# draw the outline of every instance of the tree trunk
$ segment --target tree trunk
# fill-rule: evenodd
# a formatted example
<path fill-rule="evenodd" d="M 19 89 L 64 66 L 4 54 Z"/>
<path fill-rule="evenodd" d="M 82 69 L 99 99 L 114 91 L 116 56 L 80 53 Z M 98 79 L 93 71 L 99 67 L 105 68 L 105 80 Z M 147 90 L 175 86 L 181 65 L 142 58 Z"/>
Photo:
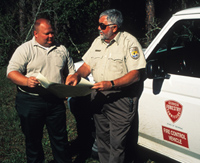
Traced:
<path fill-rule="evenodd" d="M 153 26 L 152 26 L 154 23 L 155 17 L 155 13 L 154 4 L 153 0 L 147 0 L 146 3 L 146 30 L 148 34 L 150 34 L 148 38 L 147 37 L 147 41 L 148 43 L 152 41 L 153 37 L 153 35 L 151 33 Z"/>
<path fill-rule="evenodd" d="M 32 2 L 32 19 L 34 23 L 35 20 L 37 9 L 36 3 L 38 3 L 34 0 Z"/>
<path fill-rule="evenodd" d="M 24 26 L 25 18 L 24 14 L 26 13 L 24 13 L 25 9 L 25 0 L 19 0 L 19 24 L 20 36 L 22 36 L 24 31 Z"/>

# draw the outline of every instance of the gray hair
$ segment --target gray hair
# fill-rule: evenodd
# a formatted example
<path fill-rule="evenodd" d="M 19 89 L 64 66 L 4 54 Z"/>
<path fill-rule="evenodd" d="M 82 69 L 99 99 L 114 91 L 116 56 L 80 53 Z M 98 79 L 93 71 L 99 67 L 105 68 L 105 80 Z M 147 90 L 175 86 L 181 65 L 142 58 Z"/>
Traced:
<path fill-rule="evenodd" d="M 101 17 L 106 15 L 107 17 L 107 21 L 111 21 L 110 22 L 117 25 L 119 29 L 121 27 L 123 22 L 123 18 L 122 13 L 118 10 L 114 9 L 110 9 L 108 10 L 107 10 L 101 13 L 99 17 L 100 19 Z"/>

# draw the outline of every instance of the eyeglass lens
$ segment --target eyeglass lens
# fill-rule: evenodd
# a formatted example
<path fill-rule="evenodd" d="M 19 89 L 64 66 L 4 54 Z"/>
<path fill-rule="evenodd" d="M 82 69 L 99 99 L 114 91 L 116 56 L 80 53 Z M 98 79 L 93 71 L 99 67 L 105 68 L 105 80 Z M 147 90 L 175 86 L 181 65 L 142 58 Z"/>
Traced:
<path fill-rule="evenodd" d="M 102 24 L 104 23 L 99 23 L 100 28 L 103 30 L 105 30 L 107 26 L 108 25 Z"/>

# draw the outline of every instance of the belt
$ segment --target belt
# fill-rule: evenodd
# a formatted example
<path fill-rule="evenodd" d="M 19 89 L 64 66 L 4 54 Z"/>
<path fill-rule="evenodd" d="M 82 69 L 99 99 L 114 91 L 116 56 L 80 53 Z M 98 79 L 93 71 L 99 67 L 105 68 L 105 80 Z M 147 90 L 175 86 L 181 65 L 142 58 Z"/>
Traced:
<path fill-rule="evenodd" d="M 20 87 L 19 86 L 17 87 L 19 91 L 26 93 L 30 95 L 39 96 L 39 94 L 33 93 L 28 92 L 24 90 Z"/>
<path fill-rule="evenodd" d="M 38 96 L 50 94 L 51 93 L 44 88 L 40 86 L 39 86 L 32 88 L 25 86 L 17 86 L 18 91 L 22 91 L 21 92 L 29 94 L 29 95 Z"/>
<path fill-rule="evenodd" d="M 134 97 L 138 96 L 138 98 L 141 94 L 143 90 L 143 82 L 139 82 L 141 81 L 137 82 L 125 87 L 116 88 L 112 89 L 112 91 L 121 92 L 119 93 L 124 94 L 124 96 Z"/>

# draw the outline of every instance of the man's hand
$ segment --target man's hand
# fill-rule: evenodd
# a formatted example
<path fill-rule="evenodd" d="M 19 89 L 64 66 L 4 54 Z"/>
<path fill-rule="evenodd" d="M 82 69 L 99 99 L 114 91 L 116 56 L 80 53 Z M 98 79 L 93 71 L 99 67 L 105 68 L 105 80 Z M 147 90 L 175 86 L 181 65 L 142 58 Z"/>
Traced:
<path fill-rule="evenodd" d="M 68 76 L 66 80 L 65 84 L 68 85 L 74 86 L 77 85 L 77 84 L 79 81 L 78 75 L 75 73 L 75 74 Z"/>
<path fill-rule="evenodd" d="M 128 86 L 140 80 L 140 72 L 137 70 L 133 70 L 131 71 L 125 75 L 120 78 L 113 80 L 115 87 L 115 88 L 119 88 Z M 109 81 L 103 81 L 101 82 L 95 83 L 93 87 L 91 88 L 93 89 L 100 90 L 98 91 L 103 91 L 112 89 L 112 83 Z"/>
<path fill-rule="evenodd" d="M 27 79 L 27 86 L 33 88 L 37 86 L 37 85 L 41 83 L 36 79 L 37 78 L 32 76 L 28 78 Z"/>
<path fill-rule="evenodd" d="M 73 75 L 69 75 L 66 80 L 65 84 L 68 85 L 74 86 L 78 84 L 78 83 L 81 79 L 81 77 L 85 77 L 84 78 L 88 76 L 90 73 L 90 66 L 85 63 L 83 63 L 83 64 Z"/>
<path fill-rule="evenodd" d="M 110 81 L 103 81 L 101 82 L 95 83 L 93 87 L 90 89 L 95 89 L 101 91 L 110 90 L 112 87 L 112 85 Z"/>

